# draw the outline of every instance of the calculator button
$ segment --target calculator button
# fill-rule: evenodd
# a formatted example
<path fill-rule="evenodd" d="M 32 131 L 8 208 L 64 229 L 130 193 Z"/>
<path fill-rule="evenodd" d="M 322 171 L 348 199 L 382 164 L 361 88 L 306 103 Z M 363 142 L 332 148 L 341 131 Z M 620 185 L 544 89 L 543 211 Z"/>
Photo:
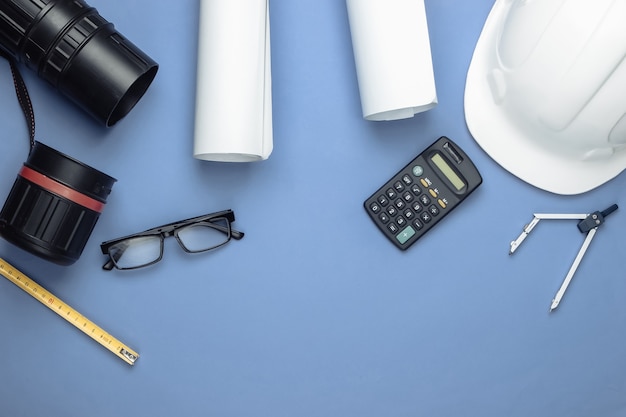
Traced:
<path fill-rule="evenodd" d="M 437 198 L 438 197 L 438 193 L 434 190 L 432 189 L 430 189 L 428 190 L 430 194 L 433 198 Z"/>
<path fill-rule="evenodd" d="M 403 199 L 397 199 L 394 203 L 397 209 L 401 210 L 405 208 L 406 204 Z"/>
<path fill-rule="evenodd" d="M 406 223 L 407 222 L 405 218 L 401 216 L 400 216 L 396 219 L 396 223 L 399 227 L 403 227 Z"/>
<path fill-rule="evenodd" d="M 395 191 L 391 188 L 389 188 L 386 192 L 386 196 L 391 200 L 395 199 L 396 195 L 397 195 Z"/>
<path fill-rule="evenodd" d="M 398 227 L 395 223 L 390 223 L 387 227 L 391 233 L 396 234 L 397 234 L 400 229 Z"/>
<path fill-rule="evenodd" d="M 419 221 L 421 220 L 416 219 L 413 223 L 413 227 L 414 226 L 416 230 L 419 230 L 423 228 L 423 224 Z"/>
<path fill-rule="evenodd" d="M 447 206 L 447 205 L 445 201 L 441 199 L 438 199 L 438 203 L 444 210 Z"/>
<path fill-rule="evenodd" d="M 396 181 L 393 185 L 394 189 L 399 192 L 403 190 L 404 190 L 404 186 L 402 182 L 400 181 Z"/>
<path fill-rule="evenodd" d="M 430 213 L 425 211 L 426 212 L 421 213 L 420 217 L 424 224 L 425 223 L 429 223 L 432 219 Z"/>
<path fill-rule="evenodd" d="M 411 237 L 415 235 L 415 230 L 409 225 L 399 233 L 396 237 L 396 238 L 400 244 L 403 244 L 407 242 Z"/>
<path fill-rule="evenodd" d="M 428 188 L 429 184 L 426 180 L 427 179 L 422 178 L 420 181 L 422 185 L 426 188 Z"/>
<path fill-rule="evenodd" d="M 434 205 L 433 205 L 429 207 L 429 211 L 432 216 L 437 216 L 439 213 L 440 212 L 438 207 Z"/>
<path fill-rule="evenodd" d="M 389 206 L 387 209 L 387 213 L 392 217 L 394 217 L 398 214 L 397 209 L 393 206 Z"/>
<path fill-rule="evenodd" d="M 382 209 L 382 207 L 376 202 L 374 202 L 370 204 L 370 210 L 374 213 L 379 213 Z"/>
<path fill-rule="evenodd" d="M 416 214 L 412 211 L 408 209 L 403 213 L 404 217 L 408 220 L 411 220 L 415 215 Z"/>
<path fill-rule="evenodd" d="M 421 192 L 421 190 L 417 184 L 413 184 L 411 187 L 411 192 L 416 196 L 418 196 Z"/>
<path fill-rule="evenodd" d="M 383 208 L 384 207 L 388 205 L 389 201 L 385 195 L 380 195 L 377 200 Z"/>
<path fill-rule="evenodd" d="M 419 165 L 415 165 L 412 169 L 412 172 L 414 176 L 418 177 L 422 175 L 423 175 L 424 171 L 423 167 Z"/>
<path fill-rule="evenodd" d="M 380 223 L 386 224 L 390 221 L 390 217 L 384 212 L 379 215 L 379 220 L 382 222 Z"/>
<path fill-rule="evenodd" d="M 425 206 L 426 206 L 431 203 L 431 201 L 429 197 L 425 194 L 424 194 L 419 197 L 420 202 Z"/>
<path fill-rule="evenodd" d="M 413 196 L 410 192 L 406 191 L 402 196 L 402 197 L 406 203 L 407 201 L 407 203 L 412 201 L 414 197 Z"/>
<path fill-rule="evenodd" d="M 407 185 L 411 185 L 413 182 L 412 178 L 407 174 L 406 174 L 402 177 L 402 181 Z"/>
<path fill-rule="evenodd" d="M 423 208 L 420 202 L 416 201 L 414 203 L 413 201 L 412 207 L 413 211 L 418 212 L 420 212 Z"/>

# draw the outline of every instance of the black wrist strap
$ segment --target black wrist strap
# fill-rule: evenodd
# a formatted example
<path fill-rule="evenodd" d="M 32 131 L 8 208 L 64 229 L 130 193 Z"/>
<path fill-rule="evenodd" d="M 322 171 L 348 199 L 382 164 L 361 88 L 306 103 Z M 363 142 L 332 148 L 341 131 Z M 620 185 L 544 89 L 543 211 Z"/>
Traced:
<path fill-rule="evenodd" d="M 33 107 L 24 81 L 18 69 L 16 61 L 7 53 L 4 50 L 0 49 L 0 55 L 9 61 L 11 71 L 14 83 L 16 94 L 21 108 L 25 116 L 28 125 L 30 148 L 32 150 L 35 144 L 35 121 Z"/>

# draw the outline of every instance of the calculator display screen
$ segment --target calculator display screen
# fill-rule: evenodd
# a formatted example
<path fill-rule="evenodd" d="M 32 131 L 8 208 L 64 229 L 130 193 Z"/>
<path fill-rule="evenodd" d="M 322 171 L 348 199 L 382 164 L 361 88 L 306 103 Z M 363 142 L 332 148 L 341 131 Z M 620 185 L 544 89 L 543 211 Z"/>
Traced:
<path fill-rule="evenodd" d="M 463 189 L 466 185 L 464 182 L 448 164 L 444 159 L 439 153 L 435 153 L 431 158 L 431 160 L 435 165 L 446 177 L 453 185 L 459 191 Z"/>

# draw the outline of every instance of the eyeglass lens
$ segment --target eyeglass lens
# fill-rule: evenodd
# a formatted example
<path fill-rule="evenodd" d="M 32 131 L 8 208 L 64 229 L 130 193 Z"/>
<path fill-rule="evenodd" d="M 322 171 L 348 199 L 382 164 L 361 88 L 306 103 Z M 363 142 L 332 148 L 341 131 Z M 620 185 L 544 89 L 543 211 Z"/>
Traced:
<path fill-rule="evenodd" d="M 229 241 L 230 237 L 229 221 L 223 217 L 218 219 L 213 219 L 209 222 L 194 224 L 187 226 L 177 230 L 176 235 L 181 245 L 189 252 L 199 252 L 212 249 L 222 245 Z"/>
<path fill-rule="evenodd" d="M 110 247 L 108 251 L 110 257 L 118 268 L 123 269 L 139 267 L 158 261 L 161 256 L 162 250 L 162 239 L 160 235 L 139 237 L 128 239 Z"/>
<path fill-rule="evenodd" d="M 130 269 L 145 266 L 160 260 L 163 249 L 163 235 L 158 235 L 129 238 L 112 246 L 108 250 L 109 255 L 119 269 Z M 213 249 L 227 243 L 230 239 L 230 229 L 228 220 L 224 218 L 217 218 L 206 222 L 189 225 L 175 231 L 175 235 L 180 245 L 188 252 L 201 252 Z"/>

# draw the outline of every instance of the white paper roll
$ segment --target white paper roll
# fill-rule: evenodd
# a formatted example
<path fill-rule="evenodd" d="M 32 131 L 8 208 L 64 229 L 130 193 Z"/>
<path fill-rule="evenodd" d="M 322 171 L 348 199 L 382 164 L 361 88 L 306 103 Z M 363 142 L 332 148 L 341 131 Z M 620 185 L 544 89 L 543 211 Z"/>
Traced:
<path fill-rule="evenodd" d="M 346 0 L 363 115 L 365 119 L 374 121 L 402 119 L 411 117 L 415 114 L 433 108 L 437 103 L 437 98 L 424 0 Z"/>
<path fill-rule="evenodd" d="M 201 0 L 199 32 L 194 146 L 194 158 L 216 161 L 243 162 L 267 159 L 273 149 L 271 78 L 269 7 L 267 0 Z"/>

